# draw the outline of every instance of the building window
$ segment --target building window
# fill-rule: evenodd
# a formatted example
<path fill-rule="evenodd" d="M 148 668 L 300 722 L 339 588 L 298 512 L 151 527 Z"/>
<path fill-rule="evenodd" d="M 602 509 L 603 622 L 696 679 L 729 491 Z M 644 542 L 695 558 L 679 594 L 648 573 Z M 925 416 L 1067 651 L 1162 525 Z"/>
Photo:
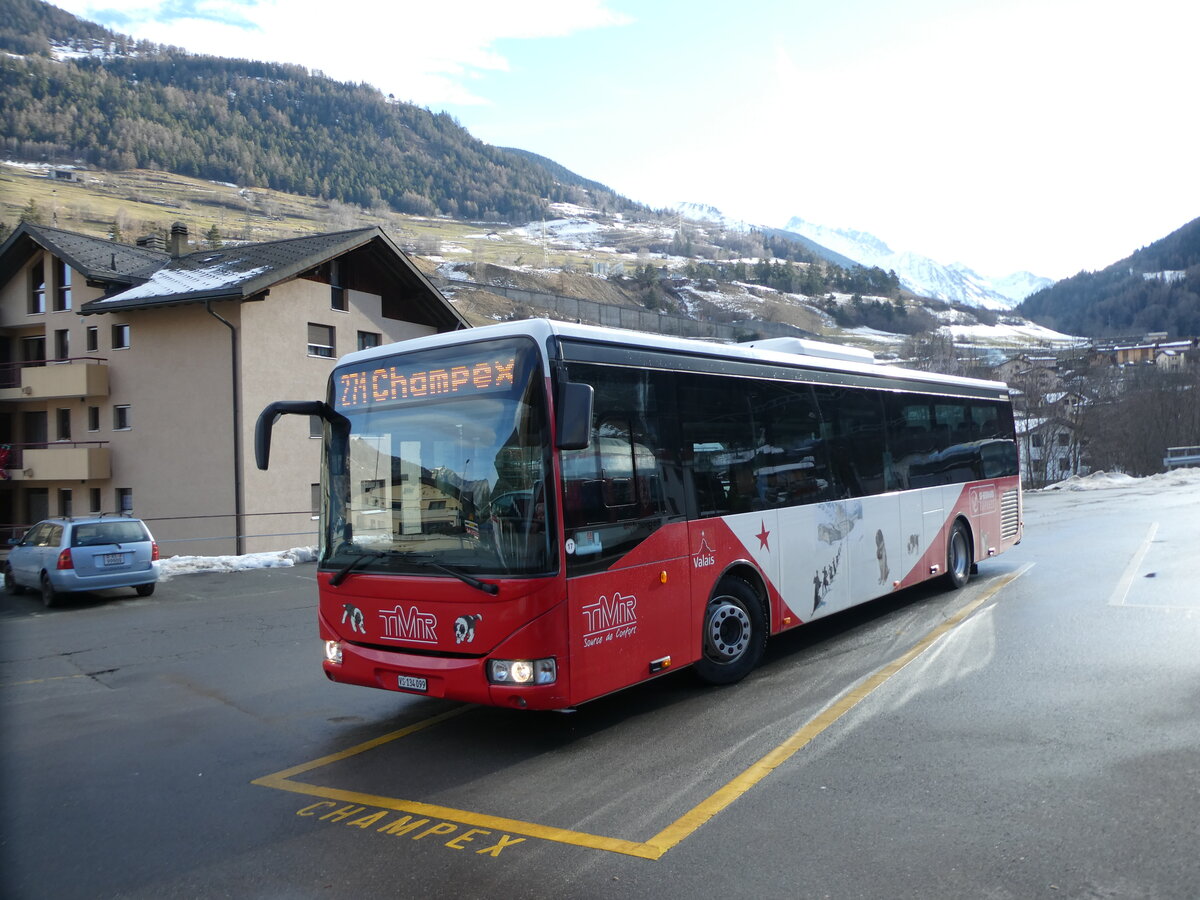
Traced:
<path fill-rule="evenodd" d="M 70 517 L 72 514 L 72 491 L 69 489 L 60 489 L 58 492 L 58 505 L 59 509 L 58 513 L 60 517 Z"/>
<path fill-rule="evenodd" d="M 59 329 L 54 331 L 55 351 L 55 358 L 59 360 L 67 360 L 70 356 L 70 335 L 69 330 L 63 329 Z"/>
<path fill-rule="evenodd" d="M 71 432 L 71 410 L 68 408 L 59 408 L 56 413 L 57 433 L 57 440 L 62 441 L 69 441 L 72 439 Z"/>
<path fill-rule="evenodd" d="M 98 513 L 102 511 L 102 493 L 100 488 L 89 488 L 90 508 L 90 512 L 94 513 Z"/>
<path fill-rule="evenodd" d="M 335 330 L 333 326 L 308 323 L 308 355 L 317 357 L 330 358 L 335 358 Z"/>
<path fill-rule="evenodd" d="M 30 269 L 30 289 L 28 301 L 28 313 L 33 314 L 45 313 L 45 275 L 44 262 L 40 260 Z"/>
<path fill-rule="evenodd" d="M 132 514 L 133 509 L 132 488 L 117 488 L 116 492 L 117 500 L 118 512 L 122 514 Z"/>
<path fill-rule="evenodd" d="M 321 488 L 321 483 L 311 484 L 310 491 L 311 514 L 314 518 L 318 518 L 320 509 L 322 493 Z"/>
<path fill-rule="evenodd" d="M 113 407 L 113 430 L 131 430 L 131 417 L 129 405 L 118 405 Z"/>
<path fill-rule="evenodd" d="M 89 406 L 87 412 L 87 430 L 90 432 L 98 432 L 100 429 L 100 408 L 96 406 Z"/>
<path fill-rule="evenodd" d="M 358 331 L 358 350 L 372 349 L 381 345 L 381 334 L 377 333 L 362 331 Z"/>
<path fill-rule="evenodd" d="M 323 438 L 323 420 L 318 416 L 309 416 L 309 438 Z"/>
<path fill-rule="evenodd" d="M 111 345 L 113 350 L 122 349 L 126 349 L 130 347 L 130 326 L 127 324 L 114 324 L 111 328 L 111 334 L 112 338 Z"/>
<path fill-rule="evenodd" d="M 343 282 L 343 274 L 341 260 L 335 259 L 330 262 L 331 306 L 333 310 L 347 311 L 348 307 L 347 292 Z"/>
<path fill-rule="evenodd" d="M 86 348 L 87 352 L 97 352 L 99 348 L 98 326 L 88 326 L 86 329 Z"/>
<path fill-rule="evenodd" d="M 69 311 L 72 307 L 71 284 L 71 269 L 62 259 L 55 259 L 54 267 L 55 275 L 55 288 L 53 310 L 58 311 Z"/>

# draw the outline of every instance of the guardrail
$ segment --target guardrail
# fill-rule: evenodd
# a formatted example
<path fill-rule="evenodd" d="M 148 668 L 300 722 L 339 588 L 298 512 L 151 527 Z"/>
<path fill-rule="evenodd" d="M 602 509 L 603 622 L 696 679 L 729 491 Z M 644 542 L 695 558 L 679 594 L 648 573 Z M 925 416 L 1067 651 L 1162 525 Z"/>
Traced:
<path fill-rule="evenodd" d="M 1183 467 L 1200 466 L 1200 446 L 1189 446 L 1185 447 L 1173 447 L 1167 448 L 1167 454 L 1163 459 L 1164 467 L 1168 470 Z"/>

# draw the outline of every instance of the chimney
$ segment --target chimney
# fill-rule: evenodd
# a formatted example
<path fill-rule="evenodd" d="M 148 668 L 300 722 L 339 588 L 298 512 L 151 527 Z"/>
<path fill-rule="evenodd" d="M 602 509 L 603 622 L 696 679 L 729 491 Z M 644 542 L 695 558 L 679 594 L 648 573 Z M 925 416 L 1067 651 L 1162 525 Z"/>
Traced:
<path fill-rule="evenodd" d="M 140 248 L 152 249 L 166 251 L 166 242 L 164 237 L 161 233 L 156 232 L 137 238 L 136 244 Z"/>
<path fill-rule="evenodd" d="M 172 257 L 179 257 L 188 252 L 188 227 L 183 223 L 178 221 L 173 223 L 170 229 L 170 236 L 167 249 Z"/>

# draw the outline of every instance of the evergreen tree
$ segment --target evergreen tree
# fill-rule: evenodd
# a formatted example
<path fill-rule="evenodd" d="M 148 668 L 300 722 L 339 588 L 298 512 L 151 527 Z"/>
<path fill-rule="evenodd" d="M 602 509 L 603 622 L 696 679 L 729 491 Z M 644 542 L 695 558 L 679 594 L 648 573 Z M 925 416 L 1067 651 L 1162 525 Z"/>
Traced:
<path fill-rule="evenodd" d="M 35 199 L 31 197 L 26 205 L 19 214 L 19 222 L 31 224 L 43 224 L 43 217 Z"/>

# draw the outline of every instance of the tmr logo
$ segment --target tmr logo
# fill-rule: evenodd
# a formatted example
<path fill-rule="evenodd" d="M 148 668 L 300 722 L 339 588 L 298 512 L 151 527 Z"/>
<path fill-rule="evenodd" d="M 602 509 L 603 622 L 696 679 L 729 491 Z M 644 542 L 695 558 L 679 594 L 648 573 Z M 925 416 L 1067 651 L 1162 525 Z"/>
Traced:
<path fill-rule="evenodd" d="M 997 493 L 994 487 L 986 487 L 970 488 L 969 503 L 971 514 L 976 516 L 995 513 L 997 507 Z"/>
<path fill-rule="evenodd" d="M 406 611 L 398 605 L 391 611 L 380 611 L 379 615 L 383 621 L 383 639 L 421 643 L 436 643 L 436 617 L 432 614 L 421 612 L 413 605 Z"/>
<path fill-rule="evenodd" d="M 603 595 L 596 602 L 582 607 L 586 622 L 583 646 L 588 647 L 597 645 L 603 641 L 627 637 L 635 633 L 637 628 L 636 605 L 636 596 L 623 596 L 614 591 L 611 600 Z"/>

